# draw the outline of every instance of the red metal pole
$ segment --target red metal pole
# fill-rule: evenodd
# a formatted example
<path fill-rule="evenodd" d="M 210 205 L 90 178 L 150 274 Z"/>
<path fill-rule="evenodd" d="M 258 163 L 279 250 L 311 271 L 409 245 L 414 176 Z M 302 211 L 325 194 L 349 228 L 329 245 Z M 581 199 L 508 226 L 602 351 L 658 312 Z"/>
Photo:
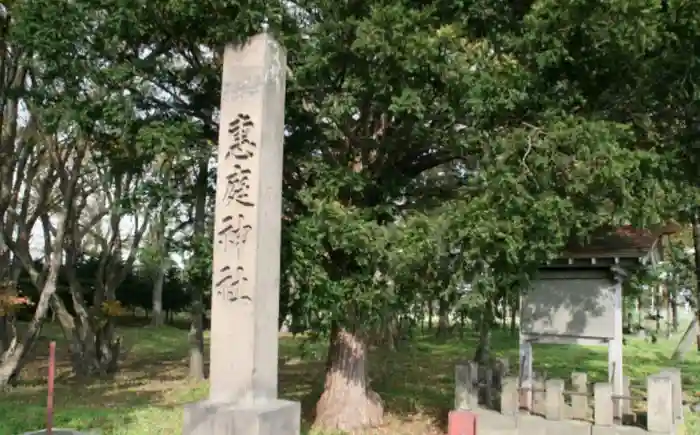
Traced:
<path fill-rule="evenodd" d="M 56 343 L 52 341 L 49 348 L 49 357 L 48 380 L 47 414 L 47 434 L 50 435 L 52 434 L 53 422 L 54 391 L 55 369 L 55 353 Z"/>

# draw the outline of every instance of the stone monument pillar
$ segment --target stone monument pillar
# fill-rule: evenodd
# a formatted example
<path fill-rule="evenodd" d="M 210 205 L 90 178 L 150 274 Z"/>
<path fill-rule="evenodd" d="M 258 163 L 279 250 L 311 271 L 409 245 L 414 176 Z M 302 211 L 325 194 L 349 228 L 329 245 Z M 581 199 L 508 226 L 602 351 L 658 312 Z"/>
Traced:
<path fill-rule="evenodd" d="M 218 156 L 218 171 L 213 258 L 210 388 L 209 400 L 186 406 L 183 435 L 298 435 L 300 431 L 300 404 L 277 399 L 278 369 L 278 333 L 284 116 L 286 58 L 283 48 L 267 34 L 258 34 L 241 47 L 229 46 L 225 48 L 222 88 Z"/>

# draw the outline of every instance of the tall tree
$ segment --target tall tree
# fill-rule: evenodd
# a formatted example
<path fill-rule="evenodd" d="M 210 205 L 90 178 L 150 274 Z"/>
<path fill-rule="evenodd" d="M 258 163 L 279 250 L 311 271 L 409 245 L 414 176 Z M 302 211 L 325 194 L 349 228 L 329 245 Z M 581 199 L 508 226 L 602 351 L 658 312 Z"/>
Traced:
<path fill-rule="evenodd" d="M 330 338 L 325 390 L 316 408 L 316 422 L 318 426 L 348 430 L 381 422 L 381 403 L 368 385 L 366 374 L 367 337 L 382 308 L 396 298 L 379 277 L 386 276 L 392 229 L 405 209 L 421 200 L 438 198 L 437 191 L 427 192 L 417 181 L 426 170 L 457 160 L 465 162 L 459 171 L 463 185 L 452 188 L 458 198 L 443 200 L 442 216 L 451 222 L 458 263 L 469 275 L 491 284 L 477 286 L 484 302 L 502 289 L 522 289 L 538 265 L 555 256 L 571 237 L 584 237 L 599 226 L 625 223 L 646 224 L 658 219 L 665 203 L 665 187 L 657 176 L 668 162 L 638 143 L 640 136 L 624 106 L 640 96 L 631 91 L 612 94 L 613 86 L 595 86 L 600 77 L 611 77 L 625 60 L 636 60 L 648 47 L 633 45 L 636 30 L 653 31 L 655 20 L 646 28 L 635 23 L 649 11 L 640 3 L 630 7 L 621 2 L 591 10 L 581 1 L 530 4 L 489 1 L 459 3 L 359 2 L 348 4 L 321 1 L 298 3 L 305 19 L 301 38 L 285 40 L 290 50 L 291 82 L 289 88 L 291 123 L 287 146 L 290 162 L 286 179 L 292 216 L 290 241 L 295 248 L 293 260 L 285 269 L 302 290 L 294 299 L 301 312 L 313 306 L 314 316 L 297 316 L 315 331 L 324 331 Z M 612 11 L 632 11 L 619 23 L 611 23 Z M 585 51 L 588 42 L 605 48 L 600 52 Z M 493 316 L 484 315 L 486 332 Z M 624 68 L 627 79 L 634 72 Z"/>

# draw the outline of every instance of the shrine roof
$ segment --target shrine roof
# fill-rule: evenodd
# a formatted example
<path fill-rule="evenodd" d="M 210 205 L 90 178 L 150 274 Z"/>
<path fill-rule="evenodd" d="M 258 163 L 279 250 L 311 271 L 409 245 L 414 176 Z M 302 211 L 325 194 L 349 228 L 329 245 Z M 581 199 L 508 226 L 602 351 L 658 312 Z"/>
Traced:
<path fill-rule="evenodd" d="M 583 244 L 572 242 L 566 247 L 562 256 L 564 258 L 590 258 L 599 257 L 638 258 L 645 257 L 655 246 L 661 236 L 681 231 L 681 226 L 674 222 L 663 225 L 659 225 L 646 229 L 635 228 L 629 225 L 617 227 L 602 228 L 594 233 L 588 243 Z"/>

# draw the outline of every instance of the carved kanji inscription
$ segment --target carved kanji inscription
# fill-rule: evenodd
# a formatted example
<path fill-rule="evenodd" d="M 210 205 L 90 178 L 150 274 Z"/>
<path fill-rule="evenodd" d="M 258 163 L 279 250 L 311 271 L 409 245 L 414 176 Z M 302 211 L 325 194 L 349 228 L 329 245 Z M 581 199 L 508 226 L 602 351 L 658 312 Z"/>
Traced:
<path fill-rule="evenodd" d="M 215 289 L 217 296 L 230 302 L 234 302 L 238 300 L 251 300 L 250 296 L 246 295 L 244 287 L 248 280 L 248 279 L 245 275 L 245 271 L 242 266 L 238 266 L 234 269 L 229 266 L 224 266 L 219 271 L 220 276 L 215 284 Z"/>
<path fill-rule="evenodd" d="M 248 234 L 252 231 L 252 226 L 245 223 L 245 216 L 240 213 L 236 217 L 232 216 L 226 216 L 222 219 L 221 223 L 223 227 L 217 234 L 218 238 L 218 243 L 223 245 L 223 250 L 226 252 L 229 246 L 233 245 L 236 250 L 237 258 L 240 258 L 241 250 L 242 247 L 247 241 Z"/>
<path fill-rule="evenodd" d="M 232 157 L 237 160 L 248 160 L 254 156 L 257 146 L 255 142 L 250 140 L 250 130 L 254 128 L 254 124 L 249 115 L 240 113 L 229 123 L 228 132 L 231 138 L 230 146 L 225 156 L 226 160 Z"/>
<path fill-rule="evenodd" d="M 252 171 L 249 169 L 244 167 L 239 164 L 234 164 L 231 173 L 226 176 L 226 186 L 223 199 L 224 205 L 229 205 L 233 200 L 244 207 L 253 207 L 255 204 L 251 196 L 251 179 Z"/>

